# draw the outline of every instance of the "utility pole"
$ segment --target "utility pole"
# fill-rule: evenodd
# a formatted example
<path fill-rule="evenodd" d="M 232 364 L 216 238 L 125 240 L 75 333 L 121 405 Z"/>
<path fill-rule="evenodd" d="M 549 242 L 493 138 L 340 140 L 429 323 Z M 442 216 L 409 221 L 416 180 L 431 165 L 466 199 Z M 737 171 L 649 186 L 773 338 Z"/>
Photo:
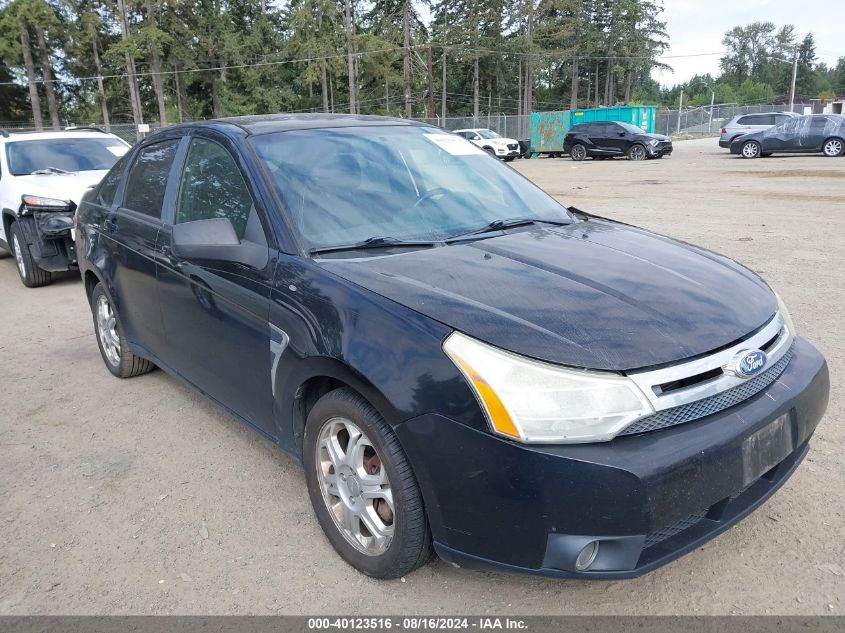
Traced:
<path fill-rule="evenodd" d="M 681 128 L 681 115 L 683 107 L 683 101 L 684 93 L 683 88 L 680 93 L 680 99 L 679 112 L 677 129 L 677 133 L 680 134 Z"/>
<path fill-rule="evenodd" d="M 354 35 L 354 29 L 351 0 L 345 0 L 344 5 L 344 16 L 347 45 L 347 63 L 348 79 L 349 101 L 349 111 L 353 114 L 357 112 L 357 79 L 355 63 L 355 52 L 353 39 Z"/>
<path fill-rule="evenodd" d="M 412 114 L 411 95 L 412 91 L 411 86 L 411 70 L 410 47 L 410 4 L 411 0 L 405 0 L 403 10 L 404 53 L 404 59 L 405 99 L 405 118 L 411 118 Z"/>
<path fill-rule="evenodd" d="M 427 50 L 427 72 L 428 94 L 428 118 L 435 118 L 435 108 L 433 88 L 433 55 L 431 43 L 429 43 Z"/>
<path fill-rule="evenodd" d="M 715 90 L 711 88 L 711 102 L 709 115 L 708 134 L 712 132 L 713 111 L 715 103 Z"/>
<path fill-rule="evenodd" d="M 799 54 L 799 49 L 800 48 L 796 47 L 794 55 L 792 78 L 790 94 L 790 112 L 793 112 L 796 90 L 797 73 Z"/>
<path fill-rule="evenodd" d="M 445 125 L 445 120 L 447 112 L 446 103 L 446 87 L 447 55 L 447 50 L 444 45 L 443 49 L 442 60 L 442 76 L 441 99 L 441 117 L 442 125 Z"/>

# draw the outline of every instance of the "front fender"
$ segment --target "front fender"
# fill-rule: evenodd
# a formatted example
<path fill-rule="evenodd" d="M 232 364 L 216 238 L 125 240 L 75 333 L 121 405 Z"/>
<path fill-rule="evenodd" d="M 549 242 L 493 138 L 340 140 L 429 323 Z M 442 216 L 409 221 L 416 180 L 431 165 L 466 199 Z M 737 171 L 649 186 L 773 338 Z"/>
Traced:
<path fill-rule="evenodd" d="M 297 414 L 297 395 L 308 380 L 321 377 L 345 383 L 362 394 L 392 426 L 427 413 L 440 413 L 475 427 L 486 428 L 484 417 L 464 378 L 442 350 L 442 342 L 452 330 L 447 326 L 360 286 L 338 277 L 313 262 L 292 259 L 282 262 L 277 272 L 270 312 L 271 328 L 284 332 L 287 340 L 274 375 L 274 404 L 280 442 L 286 449 L 298 454 L 301 447 L 303 416 Z"/>

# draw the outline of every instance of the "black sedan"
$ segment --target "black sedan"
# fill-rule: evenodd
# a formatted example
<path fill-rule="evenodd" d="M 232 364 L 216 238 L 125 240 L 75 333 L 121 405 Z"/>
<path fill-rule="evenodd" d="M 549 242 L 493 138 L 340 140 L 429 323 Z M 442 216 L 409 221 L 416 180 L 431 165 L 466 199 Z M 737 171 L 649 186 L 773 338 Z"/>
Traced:
<path fill-rule="evenodd" d="M 646 133 L 640 128 L 627 122 L 605 121 L 599 122 L 582 123 L 572 127 L 566 135 L 564 141 L 564 152 L 569 154 L 573 161 L 581 161 L 588 157 L 600 159 L 626 155 L 629 160 L 642 160 L 666 156 L 672 154 L 673 148 L 671 138 L 662 135 Z"/>
<path fill-rule="evenodd" d="M 562 205 L 466 139 L 415 122 L 374 117 L 293 115 L 226 119 L 168 127 L 137 144 L 83 200 L 78 212 L 77 249 L 99 349 L 108 372 L 124 379 L 159 367 L 193 387 L 303 463 L 308 493 L 320 526 L 341 557 L 366 575 L 394 579 L 427 562 L 433 551 L 457 567 L 492 567 L 564 577 L 601 578 L 638 576 L 691 550 L 736 523 L 777 490 L 798 467 L 828 403 L 829 381 L 826 361 L 810 343 L 797 336 L 787 309 L 761 277 L 723 256 Z M 278 518 L 293 532 L 303 520 L 280 508 Z"/>
<path fill-rule="evenodd" d="M 839 115 L 828 114 L 824 115 L 810 115 L 790 119 L 776 126 L 766 130 L 744 135 L 734 139 L 730 146 L 730 152 L 748 159 L 770 156 L 775 153 L 821 153 L 829 157 L 837 157 L 845 154 L 845 116 Z"/>

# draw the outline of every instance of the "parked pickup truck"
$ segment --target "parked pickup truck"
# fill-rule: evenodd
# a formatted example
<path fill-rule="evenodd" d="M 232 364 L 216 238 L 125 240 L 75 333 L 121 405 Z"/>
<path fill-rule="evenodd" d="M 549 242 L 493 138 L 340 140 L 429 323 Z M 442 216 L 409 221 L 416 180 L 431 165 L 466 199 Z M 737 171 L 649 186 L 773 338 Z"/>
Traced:
<path fill-rule="evenodd" d="M 42 132 L 0 132 L 0 246 L 13 254 L 21 280 L 25 286 L 32 288 L 47 285 L 51 281 L 52 273 L 77 268 L 73 234 L 73 215 L 84 192 L 98 183 L 119 158 L 127 152 L 130 146 L 117 136 L 95 128 L 72 128 L 66 130 Z"/>

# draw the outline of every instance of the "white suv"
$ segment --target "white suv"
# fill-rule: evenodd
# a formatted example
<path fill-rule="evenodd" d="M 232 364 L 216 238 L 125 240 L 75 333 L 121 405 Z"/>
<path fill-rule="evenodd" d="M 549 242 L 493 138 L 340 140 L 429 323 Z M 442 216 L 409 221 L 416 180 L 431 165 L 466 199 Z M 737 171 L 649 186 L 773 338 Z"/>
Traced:
<path fill-rule="evenodd" d="M 521 155 L 518 141 L 513 139 L 501 137 L 495 132 L 485 128 L 475 128 L 473 129 L 465 129 L 455 130 L 454 133 L 465 138 L 492 155 L 503 159 L 508 162 Z"/>
<path fill-rule="evenodd" d="M 22 283 L 28 287 L 44 286 L 51 281 L 51 273 L 76 268 L 73 235 L 73 214 L 84 193 L 99 182 L 116 161 L 131 147 L 117 136 L 96 128 L 70 128 L 62 131 L 28 132 L 0 131 L 0 246 L 13 253 Z"/>

